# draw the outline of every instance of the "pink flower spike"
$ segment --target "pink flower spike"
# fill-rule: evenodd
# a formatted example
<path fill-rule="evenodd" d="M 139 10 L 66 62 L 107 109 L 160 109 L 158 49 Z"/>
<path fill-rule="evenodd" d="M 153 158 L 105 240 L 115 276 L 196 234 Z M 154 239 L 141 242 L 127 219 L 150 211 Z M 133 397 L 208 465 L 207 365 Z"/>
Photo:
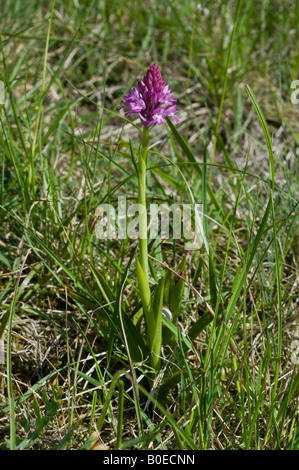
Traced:
<path fill-rule="evenodd" d="M 137 87 L 131 87 L 130 92 L 123 96 L 123 104 L 119 109 L 126 107 L 130 110 L 124 114 L 128 117 L 135 113 L 138 114 L 144 126 L 148 128 L 158 124 L 163 124 L 167 122 L 166 117 L 172 117 L 176 122 L 180 122 L 178 118 L 174 116 L 177 113 L 176 100 L 173 93 L 171 93 L 169 85 L 166 85 L 162 78 L 159 67 L 155 64 L 151 65 L 143 79 L 139 82 Z"/>

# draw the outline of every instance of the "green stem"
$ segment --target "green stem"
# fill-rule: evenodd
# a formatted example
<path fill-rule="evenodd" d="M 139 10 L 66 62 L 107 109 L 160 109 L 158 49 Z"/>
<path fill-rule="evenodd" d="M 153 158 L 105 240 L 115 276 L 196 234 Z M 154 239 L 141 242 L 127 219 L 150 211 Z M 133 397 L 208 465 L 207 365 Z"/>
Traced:
<path fill-rule="evenodd" d="M 146 279 L 148 280 L 149 271 L 148 266 L 147 227 L 147 215 L 146 192 L 146 176 L 147 160 L 147 156 L 149 137 L 149 129 L 144 128 L 139 158 L 138 165 L 138 204 L 143 206 L 139 212 L 139 231 L 140 263 L 145 275 Z"/>
<path fill-rule="evenodd" d="M 155 371 L 160 371 L 160 365 L 161 345 L 162 333 L 162 305 L 164 284 L 163 279 L 156 289 L 154 299 L 152 300 L 149 282 L 148 244 L 147 235 L 147 227 L 148 223 L 147 218 L 146 189 L 147 158 L 149 138 L 149 129 L 144 128 L 138 163 L 138 206 L 139 216 L 139 256 L 136 260 L 136 270 L 140 293 L 147 330 L 148 338 L 148 343 L 150 351 L 151 365 Z"/>

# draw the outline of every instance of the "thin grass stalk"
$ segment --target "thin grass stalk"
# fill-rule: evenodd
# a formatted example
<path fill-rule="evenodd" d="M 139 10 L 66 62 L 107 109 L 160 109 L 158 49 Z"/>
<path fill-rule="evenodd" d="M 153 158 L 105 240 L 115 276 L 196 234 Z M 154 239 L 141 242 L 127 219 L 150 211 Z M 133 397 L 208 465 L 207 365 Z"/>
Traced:
<path fill-rule="evenodd" d="M 215 129 L 215 137 L 213 146 L 213 150 L 211 162 L 213 163 L 215 155 L 217 140 L 221 119 L 224 100 L 226 91 L 228 76 L 229 65 L 231 60 L 232 50 L 233 44 L 238 23 L 242 0 L 238 0 L 235 17 L 229 45 L 229 48 L 227 58 L 223 85 L 217 121 Z"/>
<path fill-rule="evenodd" d="M 24 259 L 23 263 L 20 267 L 17 279 L 13 297 L 12 302 L 10 306 L 8 323 L 7 344 L 7 385 L 9 406 L 10 424 L 10 450 L 16 450 L 16 438 L 15 415 L 15 404 L 13 391 L 12 378 L 12 330 L 13 318 L 15 310 L 16 303 L 18 299 L 18 293 L 21 276 L 22 271 L 27 259 L 27 257 L 30 252 L 29 250 Z M 19 268 L 20 259 L 21 258 L 17 258 L 15 265 Z"/>
<path fill-rule="evenodd" d="M 10 308 L 10 312 L 8 325 L 7 344 L 7 387 L 9 404 L 10 422 L 10 450 L 16 450 L 16 438 L 15 417 L 15 405 L 13 392 L 12 379 L 12 357 L 11 353 L 12 347 L 12 321 L 14 312 L 15 304 L 15 295 Z"/>
<path fill-rule="evenodd" d="M 124 400 L 124 382 L 120 379 L 118 387 L 119 393 L 118 409 L 117 430 L 116 444 L 115 448 L 120 450 L 122 438 L 123 420 Z"/>

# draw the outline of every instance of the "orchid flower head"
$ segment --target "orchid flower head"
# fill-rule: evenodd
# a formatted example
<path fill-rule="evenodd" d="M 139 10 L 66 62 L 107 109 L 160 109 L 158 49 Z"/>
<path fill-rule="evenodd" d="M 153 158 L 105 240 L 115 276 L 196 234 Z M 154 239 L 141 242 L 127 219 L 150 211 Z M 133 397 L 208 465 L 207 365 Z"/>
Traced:
<path fill-rule="evenodd" d="M 153 126 L 166 123 L 166 117 L 172 117 L 177 123 L 180 120 L 174 115 L 177 113 L 176 100 L 173 93 L 171 91 L 169 85 L 164 82 L 159 67 L 155 64 L 150 66 L 142 80 L 138 83 L 137 87 L 132 87 L 128 93 L 123 96 L 123 104 L 119 109 L 125 108 L 125 107 L 130 109 L 124 114 L 129 117 L 133 114 L 138 114 L 144 126 L 148 128 Z"/>

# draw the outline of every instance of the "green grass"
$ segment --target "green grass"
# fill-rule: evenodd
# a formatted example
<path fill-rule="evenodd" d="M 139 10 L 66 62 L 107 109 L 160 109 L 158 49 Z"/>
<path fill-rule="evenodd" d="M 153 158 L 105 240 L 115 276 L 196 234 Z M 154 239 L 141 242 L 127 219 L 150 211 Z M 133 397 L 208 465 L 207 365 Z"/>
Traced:
<path fill-rule="evenodd" d="M 298 449 L 298 367 L 294 349 L 298 336 L 299 251 L 298 212 L 298 105 L 291 104 L 291 82 L 298 78 L 299 9 L 297 2 L 260 1 L 258 15 L 255 1 L 203 2 L 201 11 L 195 1 L 129 1 L 27 2 L 3 0 L 0 30 L 0 80 L 5 83 L 5 104 L 0 107 L 0 333 L 4 341 L 6 360 L 0 367 L 0 445 L 2 449 L 218 449 Z M 168 275 L 185 282 L 177 328 L 163 317 L 164 340 L 160 372 L 153 385 L 146 338 L 135 269 L 136 242 L 129 239 L 101 242 L 95 235 L 96 209 L 102 202 L 117 205 L 118 197 L 125 194 L 129 202 L 137 202 L 136 163 L 140 141 L 139 122 L 130 123 L 118 109 L 122 97 L 154 61 L 161 67 L 163 76 L 178 98 L 180 124 L 155 127 L 151 132 L 147 171 L 147 202 L 203 203 L 203 229 L 205 242 L 199 251 L 185 251 L 183 240 L 149 241 L 150 285 L 153 291 L 166 268 Z"/>

